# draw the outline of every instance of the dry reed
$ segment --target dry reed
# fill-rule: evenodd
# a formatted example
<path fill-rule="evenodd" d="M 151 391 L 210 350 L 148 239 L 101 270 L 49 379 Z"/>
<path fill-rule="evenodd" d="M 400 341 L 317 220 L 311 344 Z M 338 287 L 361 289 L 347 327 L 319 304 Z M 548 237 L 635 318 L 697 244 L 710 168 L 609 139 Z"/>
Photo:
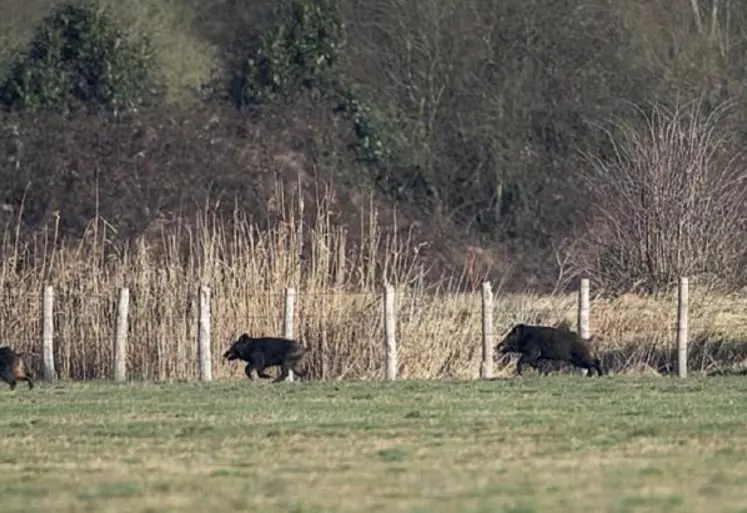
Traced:
<path fill-rule="evenodd" d="M 281 335 L 284 288 L 297 288 L 296 334 L 309 349 L 313 377 L 325 379 L 382 379 L 384 367 L 382 288 L 384 277 L 396 286 L 401 378 L 477 378 L 480 364 L 480 290 L 459 294 L 459 276 L 435 285 L 424 283 L 425 262 L 413 240 L 382 228 L 373 209 L 365 212 L 360 241 L 350 236 L 344 226 L 332 225 L 326 199 L 318 202 L 315 220 L 304 228 L 308 258 L 300 260 L 299 225 L 293 202 L 279 193 L 276 201 L 280 215 L 267 229 L 261 229 L 237 211 L 232 220 L 222 220 L 205 211 L 192 224 L 180 221 L 150 228 L 149 235 L 125 250 L 110 241 L 117 238 L 103 219 L 94 220 L 84 238 L 75 244 L 59 241 L 54 227 L 23 243 L 16 227 L 6 227 L 2 240 L 0 271 L 0 341 L 40 355 L 40 300 L 44 285 L 55 287 L 55 364 L 61 379 L 110 379 L 113 371 L 112 362 L 117 290 L 124 285 L 131 289 L 128 372 L 129 378 L 153 380 L 194 379 L 197 375 L 197 293 L 200 282 L 212 287 L 214 378 L 243 377 L 240 365 L 221 362 L 220 354 L 239 333 Z M 608 364 L 619 372 L 647 366 L 666 370 L 674 341 L 675 297 L 655 298 L 625 295 L 615 299 L 592 298 L 590 329 Z M 691 356 L 693 371 L 706 370 L 718 364 L 739 363 L 747 356 L 742 345 L 727 345 L 721 341 L 742 341 L 747 333 L 747 301 L 739 297 L 712 296 L 695 288 L 691 293 L 691 339 L 695 342 Z M 564 319 L 575 326 L 576 295 L 503 294 L 496 290 L 495 325 L 497 340 L 516 322 L 556 324 Z"/>

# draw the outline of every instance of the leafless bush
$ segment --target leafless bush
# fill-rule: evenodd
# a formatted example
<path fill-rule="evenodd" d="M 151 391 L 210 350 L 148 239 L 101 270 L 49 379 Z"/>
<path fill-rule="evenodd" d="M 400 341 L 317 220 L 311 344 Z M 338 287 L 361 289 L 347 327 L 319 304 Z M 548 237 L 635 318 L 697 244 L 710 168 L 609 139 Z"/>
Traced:
<path fill-rule="evenodd" d="M 576 256 L 577 263 L 604 287 L 616 291 L 639 288 L 651 293 L 669 287 L 681 276 L 706 276 L 734 284 L 745 268 L 744 230 L 745 226 L 746 172 L 729 101 L 707 110 L 701 101 L 692 101 L 669 109 L 660 104 L 651 104 L 650 109 L 634 108 L 642 119 L 613 121 L 611 130 L 604 131 L 610 140 L 610 151 L 584 155 L 587 165 L 580 172 L 591 198 L 593 215 L 588 233 Z"/>

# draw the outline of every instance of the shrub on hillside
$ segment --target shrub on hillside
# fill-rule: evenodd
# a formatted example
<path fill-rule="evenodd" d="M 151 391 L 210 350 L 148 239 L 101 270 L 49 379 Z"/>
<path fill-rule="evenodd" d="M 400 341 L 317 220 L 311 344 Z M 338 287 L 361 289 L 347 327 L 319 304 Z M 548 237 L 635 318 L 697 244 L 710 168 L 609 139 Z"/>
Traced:
<path fill-rule="evenodd" d="M 229 88 L 234 101 L 240 108 L 271 104 L 281 100 L 295 100 L 300 92 L 312 91 L 336 100 L 337 104 L 336 113 L 342 113 L 350 123 L 355 140 L 351 147 L 360 162 L 371 164 L 385 162 L 391 155 L 395 136 L 387 138 L 386 133 L 392 124 L 356 92 L 354 87 L 340 71 L 337 66 L 345 52 L 346 34 L 344 20 L 339 8 L 332 0 L 295 0 L 277 12 L 277 20 L 262 36 L 256 51 L 243 62 L 236 79 Z"/>
<path fill-rule="evenodd" d="M 250 106 L 270 102 L 280 98 L 291 96 L 299 90 L 318 88 L 333 79 L 333 72 L 345 47 L 345 29 L 342 15 L 337 7 L 330 1 L 297 0 L 280 12 L 278 21 L 262 36 L 257 53 L 247 58 L 241 71 L 234 96 L 239 106 Z"/>
<path fill-rule="evenodd" d="M 94 110 L 102 108 L 116 113 L 141 104 L 152 90 L 153 53 L 147 38 L 130 38 L 116 25 L 106 10 L 101 7 L 96 0 L 77 0 L 61 5 L 39 25 L 28 50 L 20 55 L 12 62 L 8 75 L 0 86 L 0 101 L 10 108 L 34 112 L 65 112 L 82 107 Z"/>

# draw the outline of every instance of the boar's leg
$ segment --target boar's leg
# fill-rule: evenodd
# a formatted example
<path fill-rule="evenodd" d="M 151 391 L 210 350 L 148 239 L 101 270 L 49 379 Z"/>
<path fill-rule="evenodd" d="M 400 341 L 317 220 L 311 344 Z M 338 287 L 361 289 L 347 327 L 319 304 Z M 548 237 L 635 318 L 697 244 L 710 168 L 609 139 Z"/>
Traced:
<path fill-rule="evenodd" d="M 253 369 L 257 371 L 257 376 L 261 378 L 264 377 L 270 377 L 263 372 L 265 368 L 265 362 L 263 354 L 258 352 L 250 354 L 247 360 L 248 362 L 245 368 L 245 373 L 250 380 L 255 380 L 255 379 L 252 373 Z"/>
<path fill-rule="evenodd" d="M 522 355 L 517 363 L 517 374 L 522 375 L 524 365 L 527 364 L 531 366 L 536 369 L 538 369 L 538 363 L 542 355 L 541 351 L 535 348 L 531 350 L 527 353 L 523 353 Z"/>
<path fill-rule="evenodd" d="M 245 369 L 245 373 L 248 378 L 254 382 L 255 378 L 252 372 L 254 370 L 254 366 L 251 362 L 246 364 Z"/>
<path fill-rule="evenodd" d="M 4 381 L 9 384 L 11 390 L 15 389 L 16 383 L 16 379 L 14 374 L 11 370 L 4 366 L 0 364 L 0 378 Z"/>
<path fill-rule="evenodd" d="M 265 379 L 273 377 L 265 371 L 266 367 L 266 363 L 264 354 L 258 351 L 251 354 L 249 360 L 253 363 L 253 367 L 257 370 L 257 377 Z"/>
<path fill-rule="evenodd" d="M 554 370 L 551 365 L 552 364 L 552 360 L 544 358 L 539 358 L 537 361 L 537 365 L 536 367 L 538 371 L 540 376 L 545 376 L 550 374 Z M 544 362 L 545 365 L 539 365 Z"/>
<path fill-rule="evenodd" d="M 274 383 L 281 382 L 279 381 L 284 381 L 289 376 L 289 372 L 291 368 L 291 366 L 289 362 L 285 361 L 281 364 L 281 370 L 280 375 L 272 382 Z"/>
<path fill-rule="evenodd" d="M 592 365 L 588 368 L 587 373 L 587 377 L 592 377 L 592 371 L 596 369 L 598 377 L 603 375 L 602 365 L 601 367 L 601 362 L 599 359 L 595 359 Z"/>
<path fill-rule="evenodd" d="M 596 371 L 598 376 L 602 376 L 602 372 L 601 363 L 599 359 L 590 357 L 590 356 L 581 355 L 582 356 L 575 356 L 572 362 L 576 367 L 582 368 L 587 370 L 587 377 L 593 377 L 594 371 Z"/>
<path fill-rule="evenodd" d="M 17 378 L 17 381 L 26 381 L 29 389 L 33 389 L 34 385 L 32 378 L 27 375 Z"/>

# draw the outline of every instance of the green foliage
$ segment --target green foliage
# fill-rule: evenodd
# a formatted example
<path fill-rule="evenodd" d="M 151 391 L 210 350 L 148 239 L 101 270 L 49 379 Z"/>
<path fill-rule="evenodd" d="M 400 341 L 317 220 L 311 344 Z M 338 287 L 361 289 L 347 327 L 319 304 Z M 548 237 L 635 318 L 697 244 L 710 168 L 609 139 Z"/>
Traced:
<path fill-rule="evenodd" d="M 371 106 L 367 103 L 354 99 L 350 99 L 348 103 L 350 110 L 350 115 L 358 141 L 356 149 L 359 160 L 366 162 L 377 162 L 389 156 L 391 153 L 389 148 L 385 147 L 382 138 L 381 125 L 371 116 Z"/>
<path fill-rule="evenodd" d="M 297 0 L 281 11 L 278 22 L 267 31 L 262 38 L 257 54 L 247 59 L 241 72 L 238 102 L 240 106 L 250 106 L 271 102 L 284 97 L 292 96 L 301 89 L 324 88 L 334 77 L 335 68 L 345 47 L 345 28 L 343 19 L 338 7 L 330 1 Z"/>
<path fill-rule="evenodd" d="M 355 87 L 338 84 L 336 88 L 342 100 L 336 110 L 344 113 L 346 118 L 351 122 L 356 141 L 353 146 L 357 159 L 361 162 L 369 164 L 387 162 L 397 153 L 397 149 L 402 141 L 397 138 L 398 132 L 390 127 L 389 117 L 383 114 L 370 103 L 362 99 L 362 96 Z"/>
<path fill-rule="evenodd" d="M 60 6 L 40 24 L 27 52 L 18 56 L 12 63 L 8 75 L 0 87 L 0 100 L 9 107 L 34 112 L 66 112 L 82 106 L 91 109 L 103 108 L 115 112 L 129 109 L 144 101 L 152 86 L 153 53 L 146 38 L 128 38 L 96 0 L 77 0 Z"/>
<path fill-rule="evenodd" d="M 361 98 L 340 74 L 337 66 L 345 50 L 346 34 L 344 21 L 338 6 L 331 0 L 296 0 L 279 12 L 278 20 L 262 37 L 257 52 L 245 61 L 240 74 L 238 93 L 234 95 L 239 106 L 255 106 L 292 98 L 301 91 L 315 91 L 342 97 L 337 112 L 343 112 L 352 125 L 356 139 L 353 148 L 359 161 L 370 164 L 384 162 L 392 156 L 391 144 L 386 141 L 386 119 L 378 115 L 374 107 Z"/>

